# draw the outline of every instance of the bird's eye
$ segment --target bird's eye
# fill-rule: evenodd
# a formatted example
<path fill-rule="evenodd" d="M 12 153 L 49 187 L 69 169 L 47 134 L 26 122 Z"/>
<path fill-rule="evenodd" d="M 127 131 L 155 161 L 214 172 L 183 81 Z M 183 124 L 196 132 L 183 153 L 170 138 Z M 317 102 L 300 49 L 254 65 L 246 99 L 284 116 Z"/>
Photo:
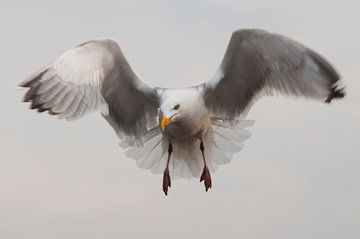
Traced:
<path fill-rule="evenodd" d="M 174 110 L 178 110 L 180 107 L 179 103 L 178 105 L 177 103 L 173 108 Z"/>

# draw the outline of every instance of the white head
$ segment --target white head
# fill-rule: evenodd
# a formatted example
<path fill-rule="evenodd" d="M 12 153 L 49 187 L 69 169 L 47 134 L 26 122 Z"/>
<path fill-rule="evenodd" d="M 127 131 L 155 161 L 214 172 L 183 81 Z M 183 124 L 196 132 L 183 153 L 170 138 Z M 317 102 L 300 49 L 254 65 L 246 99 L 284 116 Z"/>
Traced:
<path fill-rule="evenodd" d="M 197 89 L 189 88 L 187 89 L 170 89 L 165 91 L 162 96 L 162 102 L 160 106 L 160 109 L 163 115 L 162 116 L 161 127 L 163 131 L 170 123 L 178 121 L 185 120 L 190 122 L 192 118 L 196 118 L 205 108 L 202 97 Z"/>

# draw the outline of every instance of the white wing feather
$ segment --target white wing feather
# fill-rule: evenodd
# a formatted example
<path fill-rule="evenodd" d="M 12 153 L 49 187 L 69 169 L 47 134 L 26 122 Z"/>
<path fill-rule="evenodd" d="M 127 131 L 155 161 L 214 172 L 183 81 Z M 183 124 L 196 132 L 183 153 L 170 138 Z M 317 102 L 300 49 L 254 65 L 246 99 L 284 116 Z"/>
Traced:
<path fill-rule="evenodd" d="M 114 67 L 114 55 L 109 50 L 108 46 L 113 40 L 106 39 L 91 41 L 84 43 L 77 47 L 66 52 L 56 59 L 53 63 L 34 74 L 24 81 L 20 86 L 31 88 L 26 95 L 24 101 L 32 101 L 32 109 L 38 108 L 39 113 L 48 110 L 51 114 L 55 114 L 62 118 L 69 120 L 76 119 L 90 112 L 97 110 L 102 106 L 106 105 L 101 93 L 101 86 L 104 80 L 110 73 Z"/>

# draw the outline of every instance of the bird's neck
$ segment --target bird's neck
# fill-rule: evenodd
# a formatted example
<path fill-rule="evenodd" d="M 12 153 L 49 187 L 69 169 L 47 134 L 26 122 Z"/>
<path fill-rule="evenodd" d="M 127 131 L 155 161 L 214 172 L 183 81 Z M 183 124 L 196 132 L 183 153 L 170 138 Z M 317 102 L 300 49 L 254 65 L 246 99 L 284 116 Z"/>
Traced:
<path fill-rule="evenodd" d="M 185 140 L 189 140 L 195 138 L 201 138 L 204 133 L 206 133 L 211 124 L 210 115 L 206 112 L 198 112 L 192 116 L 185 117 L 180 120 L 169 125 L 164 133 L 170 138 L 179 140 L 183 141 Z"/>

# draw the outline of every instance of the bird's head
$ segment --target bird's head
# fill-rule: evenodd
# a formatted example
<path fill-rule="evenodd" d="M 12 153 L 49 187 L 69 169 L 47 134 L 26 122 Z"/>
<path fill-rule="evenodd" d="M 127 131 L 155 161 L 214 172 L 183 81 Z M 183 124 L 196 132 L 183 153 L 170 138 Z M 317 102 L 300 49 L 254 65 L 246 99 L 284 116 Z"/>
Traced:
<path fill-rule="evenodd" d="M 163 132 L 171 124 L 177 122 L 184 121 L 188 122 L 190 120 L 198 114 L 198 109 L 199 105 L 201 106 L 198 101 L 199 101 L 200 97 L 198 92 L 192 89 L 187 89 L 185 90 L 167 90 L 163 96 L 162 101 L 160 108 L 161 114 L 161 120 L 160 125 Z"/>
<path fill-rule="evenodd" d="M 163 106 L 164 109 L 162 111 L 163 113 L 161 123 L 161 128 L 163 131 L 172 123 L 177 121 L 181 118 L 183 110 L 180 103 L 175 103 L 167 106 Z"/>

